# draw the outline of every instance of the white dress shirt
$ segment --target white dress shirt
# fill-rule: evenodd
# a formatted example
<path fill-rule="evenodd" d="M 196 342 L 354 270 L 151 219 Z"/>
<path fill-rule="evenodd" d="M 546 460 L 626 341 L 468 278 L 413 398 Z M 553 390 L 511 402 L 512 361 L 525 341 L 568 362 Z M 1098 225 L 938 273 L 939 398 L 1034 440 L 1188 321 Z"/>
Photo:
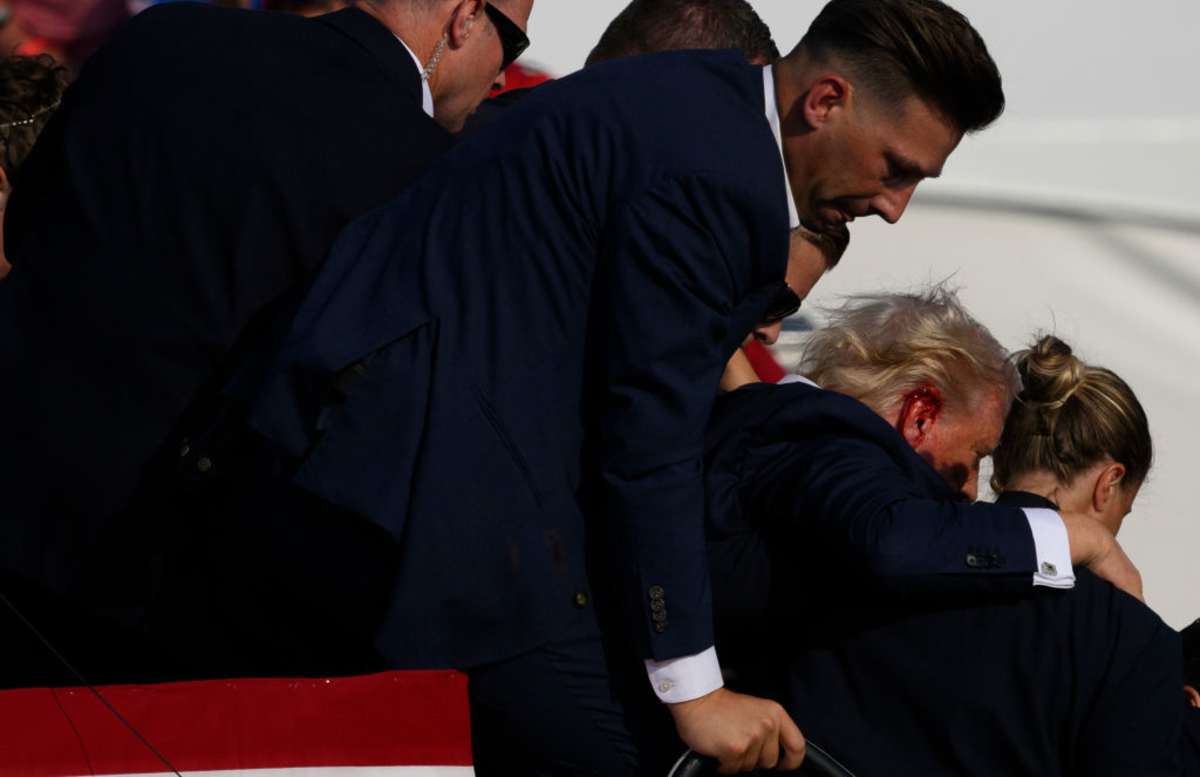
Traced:
<path fill-rule="evenodd" d="M 412 59 L 417 69 L 420 78 L 422 90 L 422 109 L 430 118 L 434 118 L 434 104 L 431 90 L 424 72 L 424 66 L 420 61 L 412 50 L 399 36 L 395 36 L 404 47 Z"/>
<path fill-rule="evenodd" d="M 775 90 L 775 83 L 773 75 L 773 66 L 763 66 L 764 93 L 766 117 L 774 135 L 777 144 L 779 148 L 781 161 L 784 165 L 785 179 L 785 192 L 789 215 L 789 229 L 795 229 L 801 225 L 787 172 L 782 141 L 781 122 Z"/>

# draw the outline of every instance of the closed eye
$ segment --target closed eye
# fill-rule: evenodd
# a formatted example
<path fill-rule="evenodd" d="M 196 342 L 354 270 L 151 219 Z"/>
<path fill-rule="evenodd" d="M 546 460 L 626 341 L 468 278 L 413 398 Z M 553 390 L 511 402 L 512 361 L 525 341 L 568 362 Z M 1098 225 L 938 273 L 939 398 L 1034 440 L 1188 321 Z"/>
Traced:
<path fill-rule="evenodd" d="M 887 167 L 887 184 L 899 186 L 916 183 L 930 176 L 923 170 L 919 164 L 893 153 L 888 153 L 886 157 Z"/>

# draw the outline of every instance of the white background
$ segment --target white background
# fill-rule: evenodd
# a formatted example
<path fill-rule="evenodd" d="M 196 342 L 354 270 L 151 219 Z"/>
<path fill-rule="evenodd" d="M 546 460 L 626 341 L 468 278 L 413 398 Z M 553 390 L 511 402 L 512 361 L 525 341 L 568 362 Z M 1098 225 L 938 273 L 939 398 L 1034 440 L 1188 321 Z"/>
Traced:
<path fill-rule="evenodd" d="M 1135 388 L 1149 414 L 1157 450 L 1156 466 L 1120 536 L 1144 574 L 1148 603 L 1178 628 L 1200 616 L 1200 522 L 1195 501 L 1200 424 L 1200 208 L 1200 4 L 1190 0 L 1041 0 L 959 0 L 956 4 L 983 34 L 1004 76 L 1009 109 L 995 127 L 962 143 L 941 180 L 925 183 L 901 224 L 891 227 L 875 219 L 855 223 L 853 243 L 842 265 L 817 288 L 812 305 L 834 303 L 840 294 L 883 289 L 903 289 L 952 276 L 966 302 L 1009 348 L 1021 347 L 1039 329 L 1057 332 L 1087 360 L 1115 369 Z M 525 59 L 562 75 L 580 66 L 605 25 L 626 3 L 615 0 L 536 0 L 531 25 L 533 44 Z M 772 29 L 782 52 L 791 49 L 821 5 L 811 0 L 760 0 L 752 3 Z M 777 352 L 785 363 L 794 356 L 798 334 L 792 333 Z"/>

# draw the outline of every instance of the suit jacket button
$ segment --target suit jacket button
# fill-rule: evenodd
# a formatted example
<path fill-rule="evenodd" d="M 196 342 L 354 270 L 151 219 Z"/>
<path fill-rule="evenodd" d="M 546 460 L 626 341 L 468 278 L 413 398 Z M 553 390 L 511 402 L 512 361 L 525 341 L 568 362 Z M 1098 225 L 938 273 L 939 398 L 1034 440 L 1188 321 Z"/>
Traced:
<path fill-rule="evenodd" d="M 654 628 L 657 633 L 661 633 L 665 632 L 666 628 L 666 622 L 662 623 L 655 623 Z"/>
<path fill-rule="evenodd" d="M 653 599 L 662 599 L 664 596 L 664 589 L 660 586 L 656 585 L 649 588 L 649 596 Z"/>
<path fill-rule="evenodd" d="M 982 565 L 979 558 L 976 554 L 972 553 L 968 553 L 965 558 L 966 564 L 971 567 L 978 567 Z"/>
<path fill-rule="evenodd" d="M 179 452 L 179 456 L 185 459 L 191 450 L 189 441 L 185 439 L 182 441 L 181 446 Z"/>
<path fill-rule="evenodd" d="M 586 607 L 589 601 L 589 595 L 585 592 L 581 591 L 574 594 L 574 604 L 576 608 L 582 608 Z"/>
<path fill-rule="evenodd" d="M 197 460 L 196 465 L 197 470 L 201 473 L 207 473 L 212 469 L 213 465 L 212 461 L 207 457 L 202 457 Z"/>

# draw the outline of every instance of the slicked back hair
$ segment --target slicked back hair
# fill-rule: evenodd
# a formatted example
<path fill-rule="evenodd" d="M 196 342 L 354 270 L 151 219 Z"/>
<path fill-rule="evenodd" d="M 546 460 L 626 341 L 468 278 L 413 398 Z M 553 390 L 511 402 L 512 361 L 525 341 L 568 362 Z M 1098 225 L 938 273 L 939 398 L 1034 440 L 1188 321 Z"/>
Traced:
<path fill-rule="evenodd" d="M 690 49 L 739 49 L 748 61 L 774 62 L 780 58 L 780 53 L 767 26 L 746 0 L 633 0 L 608 26 L 587 59 L 587 65 L 618 58 L 662 51 Z"/>
<path fill-rule="evenodd" d="M 821 11 L 797 47 L 819 61 L 840 63 L 865 91 L 894 104 L 913 94 L 926 101 L 963 133 L 981 130 L 1002 114 L 1005 102 L 999 71 L 980 35 L 962 14 L 938 0 L 831 0 Z"/>

